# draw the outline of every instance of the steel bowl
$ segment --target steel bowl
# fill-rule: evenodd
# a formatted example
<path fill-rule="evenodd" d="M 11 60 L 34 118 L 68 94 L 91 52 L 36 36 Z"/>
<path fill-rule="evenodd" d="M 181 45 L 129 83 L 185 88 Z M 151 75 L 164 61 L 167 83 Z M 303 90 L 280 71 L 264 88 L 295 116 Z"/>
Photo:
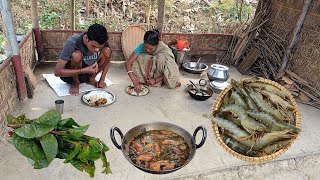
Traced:
<path fill-rule="evenodd" d="M 189 163 L 192 159 L 196 153 L 196 149 L 200 148 L 204 143 L 206 139 L 207 135 L 207 131 L 206 131 L 205 127 L 201 126 L 197 127 L 192 135 L 182 128 L 176 125 L 164 122 L 152 122 L 154 123 L 142 124 L 136 126 L 131 129 L 124 135 L 118 127 L 112 127 L 110 130 L 110 136 L 113 143 L 118 149 L 121 149 L 123 154 L 128 161 L 137 168 L 143 171 L 154 174 L 163 174 L 170 173 L 179 169 L 183 167 Z M 190 155 L 186 163 L 181 166 L 175 168 L 171 170 L 165 170 L 159 171 L 147 169 L 136 164 L 132 161 L 129 155 L 129 149 L 131 141 L 136 137 L 150 130 L 168 130 L 178 134 L 182 137 L 183 137 L 185 141 L 188 145 L 190 149 Z M 202 130 L 202 139 L 200 143 L 196 145 L 196 136 L 199 130 Z M 121 139 L 121 145 L 118 144 L 115 138 L 115 131 L 120 135 Z"/>
<path fill-rule="evenodd" d="M 198 64 L 195 62 L 187 62 L 182 65 L 185 70 L 190 73 L 196 74 L 200 74 L 204 71 L 208 69 L 208 65 L 207 65 L 203 63 L 198 63 Z"/>

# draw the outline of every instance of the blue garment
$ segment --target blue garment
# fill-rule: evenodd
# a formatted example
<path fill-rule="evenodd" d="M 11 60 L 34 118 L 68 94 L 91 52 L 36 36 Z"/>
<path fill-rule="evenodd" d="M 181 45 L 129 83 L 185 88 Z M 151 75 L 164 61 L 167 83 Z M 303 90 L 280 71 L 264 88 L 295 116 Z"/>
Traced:
<path fill-rule="evenodd" d="M 147 53 L 144 47 L 144 43 L 139 44 L 136 48 L 135 48 L 133 52 L 138 55 L 142 53 Z"/>

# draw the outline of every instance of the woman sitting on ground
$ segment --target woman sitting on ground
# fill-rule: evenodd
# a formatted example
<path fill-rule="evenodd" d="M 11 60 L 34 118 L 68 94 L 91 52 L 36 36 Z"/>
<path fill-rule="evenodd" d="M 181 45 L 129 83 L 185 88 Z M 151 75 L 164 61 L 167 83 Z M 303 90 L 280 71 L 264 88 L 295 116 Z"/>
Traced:
<path fill-rule="evenodd" d="M 181 86 L 179 79 L 179 69 L 175 61 L 174 55 L 169 47 L 163 42 L 159 40 L 159 31 L 155 30 L 147 31 L 144 36 L 144 42 L 137 46 L 126 63 L 126 68 L 127 72 L 133 83 L 136 92 L 140 92 L 143 84 L 154 86 L 161 86 L 163 82 L 169 88 L 173 88 Z"/>

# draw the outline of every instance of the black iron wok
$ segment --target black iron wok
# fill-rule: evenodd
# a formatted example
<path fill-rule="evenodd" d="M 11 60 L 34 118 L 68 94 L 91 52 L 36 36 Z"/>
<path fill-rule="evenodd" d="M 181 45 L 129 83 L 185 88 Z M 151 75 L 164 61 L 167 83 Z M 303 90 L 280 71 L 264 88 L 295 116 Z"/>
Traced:
<path fill-rule="evenodd" d="M 187 131 L 180 127 L 173 124 L 162 122 L 155 122 L 153 123 L 143 124 L 136 126 L 131 129 L 124 135 L 118 127 L 112 127 L 110 131 L 110 136 L 112 141 L 117 148 L 122 150 L 122 152 L 126 159 L 133 165 L 139 169 L 146 172 L 154 174 L 164 174 L 173 172 L 183 167 L 189 163 L 195 155 L 196 149 L 200 148 L 204 143 L 206 139 L 207 135 L 207 131 L 206 131 L 205 127 L 201 126 L 197 127 L 192 136 Z M 133 139 L 141 134 L 151 130 L 168 130 L 176 133 L 183 137 L 190 149 L 190 155 L 185 164 L 171 170 L 164 170 L 160 171 L 152 170 L 145 168 L 141 167 L 138 165 L 132 162 L 131 158 L 129 156 L 129 148 L 130 144 Z M 202 139 L 200 143 L 196 145 L 196 138 L 197 132 L 202 129 Z M 121 138 L 121 145 L 118 144 L 116 140 L 114 135 L 115 131 L 117 131 Z"/>
<path fill-rule="evenodd" d="M 205 79 L 200 79 L 199 82 L 199 84 L 191 84 L 187 86 L 187 90 L 190 96 L 195 99 L 201 101 L 203 101 L 210 98 L 213 94 L 213 89 L 210 87 L 205 85 L 207 84 L 207 83 Z"/>

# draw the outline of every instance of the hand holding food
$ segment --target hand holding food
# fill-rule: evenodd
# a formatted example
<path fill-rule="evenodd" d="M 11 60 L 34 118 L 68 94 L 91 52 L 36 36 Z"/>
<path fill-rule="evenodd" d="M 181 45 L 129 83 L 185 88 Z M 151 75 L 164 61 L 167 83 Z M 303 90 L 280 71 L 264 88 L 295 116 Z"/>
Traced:
<path fill-rule="evenodd" d="M 82 69 L 83 72 L 87 74 L 96 74 L 98 71 L 98 65 L 96 61 L 95 63 Z"/>

